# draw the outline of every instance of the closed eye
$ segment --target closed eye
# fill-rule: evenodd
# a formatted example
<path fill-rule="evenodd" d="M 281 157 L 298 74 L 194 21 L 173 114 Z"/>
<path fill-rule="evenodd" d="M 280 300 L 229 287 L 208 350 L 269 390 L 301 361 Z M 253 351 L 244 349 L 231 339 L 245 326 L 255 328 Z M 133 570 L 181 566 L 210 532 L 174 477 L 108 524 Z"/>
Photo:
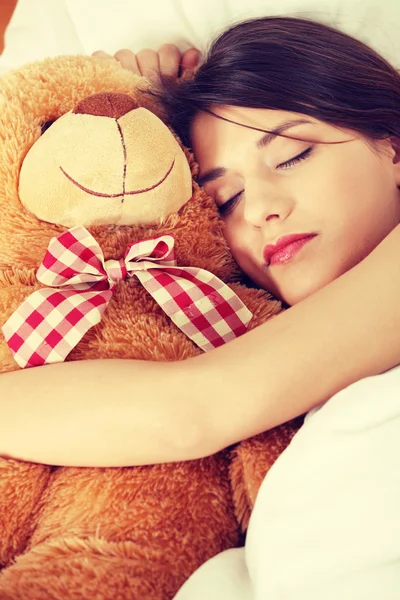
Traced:
<path fill-rule="evenodd" d="M 302 161 L 307 159 L 311 155 L 312 149 L 314 148 L 310 147 L 293 158 L 289 160 L 279 164 L 276 168 L 280 170 L 285 170 L 292 167 Z M 243 190 L 236 194 L 221 205 L 218 206 L 219 213 L 223 216 L 228 215 L 234 208 L 242 196 L 245 190 Z"/>
<path fill-rule="evenodd" d="M 219 213 L 223 216 L 225 216 L 231 212 L 235 206 L 238 200 L 240 199 L 244 192 L 244 190 L 243 190 L 237 194 L 236 195 L 229 199 L 221 205 L 218 206 Z"/>
<path fill-rule="evenodd" d="M 279 164 L 277 168 L 281 168 L 285 169 L 293 166 L 299 162 L 308 158 L 312 151 L 312 147 L 310 147 L 295 157 L 283 163 Z"/>

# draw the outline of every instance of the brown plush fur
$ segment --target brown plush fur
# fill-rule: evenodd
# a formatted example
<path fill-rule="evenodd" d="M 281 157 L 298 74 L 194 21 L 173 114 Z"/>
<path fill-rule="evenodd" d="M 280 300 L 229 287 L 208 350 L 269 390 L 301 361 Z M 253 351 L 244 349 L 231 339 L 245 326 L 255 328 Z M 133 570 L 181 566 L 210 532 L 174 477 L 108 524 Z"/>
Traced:
<path fill-rule="evenodd" d="M 299 426 L 298 422 L 278 428 L 211 457 L 200 460 L 154 466 L 121 468 L 59 468 L 4 459 L 0 462 L 0 600 L 65 600 L 69 599 L 136 600 L 165 600 L 172 597 L 193 571 L 216 553 L 241 544 L 260 483 Z M 64 115 L 86 97 L 104 91 L 128 94 L 156 113 L 157 109 L 137 87 L 138 80 L 113 62 L 81 57 L 66 57 L 31 65 L 3 79 L 0 89 L 0 327 L 32 291 L 41 288 L 35 276 L 50 239 L 67 228 L 39 220 L 25 210 L 18 197 L 18 176 L 24 157 L 40 135 L 40 124 Z M 254 315 L 250 328 L 255 327 L 280 311 L 282 307 L 265 292 L 240 285 L 241 273 L 233 260 L 223 236 L 223 226 L 213 202 L 193 181 L 193 196 L 180 211 L 151 226 L 99 226 L 88 228 L 99 243 L 106 258 L 120 259 L 128 242 L 173 232 L 178 265 L 197 266 L 212 272 L 232 286 Z M 119 283 L 102 321 L 88 332 L 66 360 L 120 357 L 162 361 L 182 360 L 200 353 L 199 349 L 171 322 L 135 278 Z M 0 331 L 0 373 L 18 369 Z M 190 153 L 184 150 L 194 177 L 196 166 Z"/>

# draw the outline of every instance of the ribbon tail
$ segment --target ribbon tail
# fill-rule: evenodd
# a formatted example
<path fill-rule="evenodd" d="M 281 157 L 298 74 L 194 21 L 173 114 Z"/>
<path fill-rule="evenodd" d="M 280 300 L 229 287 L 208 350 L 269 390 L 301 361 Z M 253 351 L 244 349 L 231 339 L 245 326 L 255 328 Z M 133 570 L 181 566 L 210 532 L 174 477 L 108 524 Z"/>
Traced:
<path fill-rule="evenodd" d="M 147 270 L 135 271 L 134 274 L 153 298 L 181 331 L 188 337 L 202 350 L 206 352 L 220 346 L 245 333 L 253 315 L 231 288 L 213 274 L 205 270 L 191 267 L 163 267 L 161 269 L 151 268 Z"/>
<path fill-rule="evenodd" d="M 16 362 L 21 368 L 25 368 L 55 363 L 62 362 L 79 342 L 88 330 L 99 322 L 112 295 L 112 290 L 96 291 L 82 293 L 71 290 L 56 290 L 45 288 L 35 292 L 28 297 L 11 316 L 2 327 L 4 336 Z"/>

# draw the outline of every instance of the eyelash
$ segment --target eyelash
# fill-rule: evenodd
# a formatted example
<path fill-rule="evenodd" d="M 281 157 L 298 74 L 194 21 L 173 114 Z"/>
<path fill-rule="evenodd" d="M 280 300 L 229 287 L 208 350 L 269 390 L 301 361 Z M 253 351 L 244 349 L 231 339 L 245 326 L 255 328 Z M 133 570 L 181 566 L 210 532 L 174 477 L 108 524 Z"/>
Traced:
<path fill-rule="evenodd" d="M 221 215 L 226 215 L 232 211 L 237 202 L 244 192 L 242 191 L 229 199 L 221 205 L 218 208 Z M 291 167 L 300 162 L 307 159 L 310 155 L 313 149 L 314 148 L 310 147 L 295 157 L 285 162 L 277 166 L 279 167 Z"/>

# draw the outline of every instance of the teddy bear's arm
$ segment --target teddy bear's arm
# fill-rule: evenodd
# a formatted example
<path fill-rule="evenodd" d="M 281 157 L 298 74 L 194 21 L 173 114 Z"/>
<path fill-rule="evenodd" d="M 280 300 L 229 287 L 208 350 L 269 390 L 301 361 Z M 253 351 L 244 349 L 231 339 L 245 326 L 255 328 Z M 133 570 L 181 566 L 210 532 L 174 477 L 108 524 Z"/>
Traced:
<path fill-rule="evenodd" d="M 241 442 L 232 451 L 232 460 L 230 466 L 230 475 L 234 505 L 236 517 L 241 526 L 242 532 L 246 531 L 260 486 L 267 473 L 277 459 L 289 444 L 291 440 L 302 424 L 304 418 L 300 417 L 289 422 Z"/>
<path fill-rule="evenodd" d="M 232 460 L 230 466 L 230 475 L 235 513 L 244 533 L 247 529 L 249 520 L 261 482 L 276 460 L 290 442 L 293 436 L 302 424 L 303 419 L 301 417 L 243 441 L 232 449 Z M 273 298 L 265 291 L 246 287 L 239 284 L 234 284 L 230 286 L 252 312 L 253 317 L 249 325 L 249 330 L 253 329 L 282 311 L 281 303 Z"/>
<path fill-rule="evenodd" d="M 37 515 L 36 511 L 38 503 L 50 477 L 51 467 L 32 463 L 18 461 L 0 456 L 0 569 L 10 563 L 18 553 L 23 552 L 35 526 Z M 35 282 L 35 276 L 33 270 L 21 268 L 4 270 L 0 271 L 0 374 L 19 369 L 6 342 L 2 333 L 1 327 L 22 302 L 34 291 L 40 287 Z M 7 402 L 13 402 L 13 398 L 3 398 L 0 393 L 0 410 L 6 410 Z"/>

